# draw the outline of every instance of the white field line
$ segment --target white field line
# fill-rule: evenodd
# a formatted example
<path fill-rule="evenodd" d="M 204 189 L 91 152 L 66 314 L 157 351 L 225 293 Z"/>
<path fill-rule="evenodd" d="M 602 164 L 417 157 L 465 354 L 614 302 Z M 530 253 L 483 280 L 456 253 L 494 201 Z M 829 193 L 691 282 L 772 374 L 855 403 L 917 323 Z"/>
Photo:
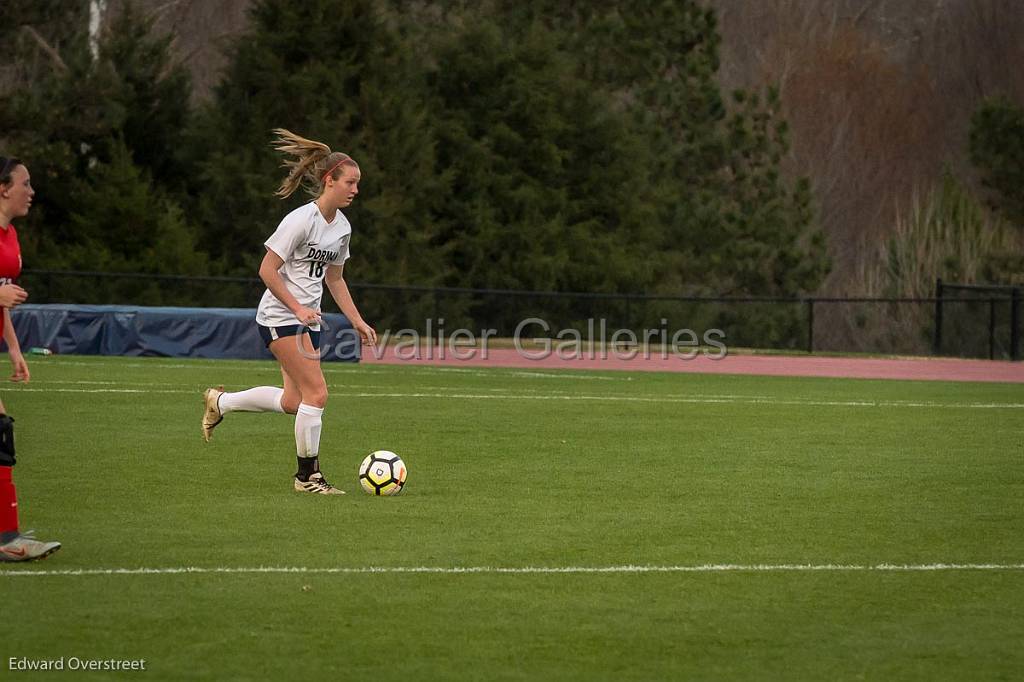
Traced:
<path fill-rule="evenodd" d="M 720 400 L 724 402 L 741 401 L 773 403 L 783 402 L 779 398 L 769 395 L 722 393 L 697 393 L 686 396 L 666 396 L 662 398 L 610 394 L 603 396 L 578 396 L 571 394 L 556 394 L 544 393 L 549 389 L 530 387 L 501 388 L 473 387 L 477 391 L 510 394 L 505 396 L 487 396 L 491 398 L 499 397 L 534 399 L 569 399 L 576 397 L 587 399 L 627 400 L 634 398 L 647 401 L 676 400 L 700 401 Z M 945 403 L 933 401 L 917 401 L 896 399 L 884 401 L 858 400 L 821 402 L 813 399 L 791 398 L 786 400 L 793 404 L 832 405 L 904 406 L 921 407 L 944 406 L 962 407 L 966 406 L 1024 408 L 1024 404 L 1004 403 Z M 165 391 L 171 393 L 202 392 L 206 384 L 196 384 L 189 388 L 182 388 L 182 382 L 153 382 L 82 380 L 51 380 L 33 381 L 33 388 L 41 384 L 47 386 L 130 386 L 149 387 L 160 386 L 173 387 L 178 390 Z M 431 396 L 423 391 L 464 391 L 466 387 L 437 385 L 414 389 L 416 397 Z M 330 388 L 379 389 L 381 384 L 371 383 L 343 383 L 331 382 Z M 391 394 L 373 393 L 379 395 L 390 397 Z M 56 389 L 68 392 L 72 389 Z M 457 397 L 477 397 L 460 395 Z"/>
<path fill-rule="evenodd" d="M 47 386 L 84 386 L 143 387 L 173 387 L 179 392 L 190 392 L 201 394 L 208 384 L 195 384 L 190 387 L 183 387 L 182 381 L 172 382 L 144 382 L 134 381 L 50 380 L 33 380 L 32 388 L 42 385 Z M 330 388 L 341 388 L 376 389 L 381 387 L 379 383 L 342 383 L 331 381 Z M 513 391 L 528 392 L 539 392 L 545 390 L 540 388 L 509 388 L 475 387 L 473 390 L 505 393 Z M 465 391 L 467 387 L 447 386 L 426 386 L 419 390 L 448 391 Z M 53 389 L 58 390 L 69 391 L 72 389 Z M 127 391 L 136 389 L 122 389 Z M 236 390 L 245 390 L 240 387 Z"/>
<path fill-rule="evenodd" d="M 561 567 L 543 566 L 510 567 L 492 566 L 449 567 L 435 566 L 300 567 L 288 566 L 232 567 L 209 567 L 117 568 L 35 570 L 29 569 L 0 569 L 0 576 L 15 577 L 31 576 L 40 577 L 207 574 L 302 574 L 319 575 L 342 574 L 470 574 L 525 575 L 548 574 L 632 574 L 655 573 L 724 573 L 849 572 L 939 572 L 962 571 L 1024 571 L 1024 563 L 1001 564 L 997 563 L 971 564 L 943 563 L 921 564 L 884 564 L 744 564 L 654 565 L 570 566 Z"/>
<path fill-rule="evenodd" d="M 625 381 L 633 381 L 632 377 L 615 377 L 598 375 L 576 374 L 557 374 L 523 370 L 509 372 L 510 376 L 530 378 L 559 379 L 569 378 L 579 380 Z M 493 374 L 485 374 L 485 376 L 493 376 Z"/>
<path fill-rule="evenodd" d="M 419 398 L 436 399 L 485 400 L 582 401 L 669 404 L 742 404 L 776 406 L 792 406 L 888 408 L 892 407 L 966 409 L 1024 409 L 1024 403 L 950 403 L 919 401 L 827 400 L 780 399 L 760 397 L 712 397 L 708 396 L 670 397 L 558 394 L 536 395 L 509 394 L 499 395 L 493 394 L 406 392 L 346 392 L 341 395 L 348 398 L 382 398 L 405 399 Z M 198 395 L 197 390 L 169 389 L 56 388 L 18 387 L 11 390 L 18 392 L 39 392 L 96 394 L 102 393 L 119 394 L 165 394 Z"/>
<path fill-rule="evenodd" d="M 182 392 L 187 391 L 202 393 L 208 384 L 184 384 L 180 381 L 155 382 L 111 380 L 56 380 L 47 379 L 33 381 L 31 388 L 35 388 L 41 385 L 48 386 L 147 387 L 172 387 Z M 724 393 L 695 393 L 684 397 L 691 399 L 725 399 L 773 401 L 776 397 L 768 395 Z M 559 395 L 547 393 L 548 388 L 530 387 L 473 387 L 473 390 L 500 393 L 520 394 L 524 397 L 532 397 L 528 394 Z M 411 390 L 420 393 L 424 391 L 466 391 L 466 386 L 454 386 L 437 385 L 433 386 L 412 387 Z M 382 387 L 379 383 L 345 383 L 331 382 L 330 388 L 345 388 L 378 389 Z M 613 398 L 628 398 L 634 396 L 609 394 Z M 914 402 L 896 400 L 892 402 Z M 58 389 L 68 391 L 72 389 Z"/>
<path fill-rule="evenodd" d="M 550 373 L 512 368 L 465 368 L 415 365 L 401 367 L 401 375 L 446 373 L 485 377 L 510 376 L 521 378 L 538 379 L 618 381 L 632 382 L 634 378 L 630 376 L 607 376 L 576 371 L 561 373 Z M 117 368 L 148 369 L 189 369 L 199 371 L 208 370 L 207 364 L 216 363 L 216 371 L 265 371 L 279 374 L 278 366 L 270 360 L 229 361 L 205 358 L 196 360 L 195 364 L 176 363 L 154 360 L 152 364 L 137 362 L 118 363 Z M 322 367 L 324 374 L 359 374 L 394 375 L 397 371 L 390 365 L 378 367 L 351 363 L 339 363 L 346 366 L 336 366 L 332 363 Z M 63 366 L 72 366 L 98 368 L 108 368 L 112 363 L 102 361 L 72 360 L 60 358 L 54 363 Z"/>

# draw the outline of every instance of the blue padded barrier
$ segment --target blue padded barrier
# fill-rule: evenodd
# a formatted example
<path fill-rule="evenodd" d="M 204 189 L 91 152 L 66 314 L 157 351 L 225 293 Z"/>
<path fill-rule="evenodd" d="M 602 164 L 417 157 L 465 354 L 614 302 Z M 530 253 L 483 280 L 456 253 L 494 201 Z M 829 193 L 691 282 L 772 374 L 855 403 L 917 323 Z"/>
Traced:
<path fill-rule="evenodd" d="M 20 305 L 12 311 L 12 320 L 24 353 L 33 347 L 42 347 L 61 354 L 255 359 L 269 359 L 273 357 L 260 338 L 255 320 L 256 309 L 118 306 L 114 305 L 28 305 Z M 359 346 L 353 329 L 343 314 L 325 313 L 321 336 L 322 360 L 358 361 Z"/>

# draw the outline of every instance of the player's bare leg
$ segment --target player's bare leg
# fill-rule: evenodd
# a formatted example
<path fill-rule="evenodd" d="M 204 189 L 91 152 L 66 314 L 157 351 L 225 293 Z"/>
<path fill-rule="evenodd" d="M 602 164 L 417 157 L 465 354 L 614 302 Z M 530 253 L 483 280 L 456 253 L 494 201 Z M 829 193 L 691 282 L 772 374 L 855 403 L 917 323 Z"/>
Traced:
<path fill-rule="evenodd" d="M 322 422 L 322 414 L 328 395 L 326 383 L 320 365 L 319 354 L 313 347 L 309 335 L 304 333 L 294 336 L 281 338 L 271 342 L 270 349 L 282 367 L 285 383 L 282 407 L 295 407 L 295 434 L 297 457 L 297 470 L 293 485 L 296 491 L 316 494 L 339 495 L 345 492 L 330 485 L 320 471 L 318 455 Z M 293 405 L 297 396 L 298 404 Z"/>

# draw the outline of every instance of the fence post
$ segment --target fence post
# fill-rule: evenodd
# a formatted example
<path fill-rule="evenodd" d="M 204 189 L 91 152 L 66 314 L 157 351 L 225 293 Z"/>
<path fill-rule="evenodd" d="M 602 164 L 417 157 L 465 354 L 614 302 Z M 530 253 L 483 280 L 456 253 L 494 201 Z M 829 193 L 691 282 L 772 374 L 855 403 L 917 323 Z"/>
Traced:
<path fill-rule="evenodd" d="M 1011 328 L 1010 347 L 1010 359 L 1015 361 L 1020 360 L 1020 289 L 1018 286 L 1011 289 L 1011 313 L 1010 324 Z"/>
<path fill-rule="evenodd" d="M 943 283 L 941 278 L 936 278 L 935 312 L 933 342 L 933 355 L 939 355 L 941 351 L 942 339 L 943 307 L 942 303 L 943 291 Z"/>
<path fill-rule="evenodd" d="M 814 351 L 814 298 L 809 298 L 805 300 L 807 307 L 807 352 L 812 355 Z"/>

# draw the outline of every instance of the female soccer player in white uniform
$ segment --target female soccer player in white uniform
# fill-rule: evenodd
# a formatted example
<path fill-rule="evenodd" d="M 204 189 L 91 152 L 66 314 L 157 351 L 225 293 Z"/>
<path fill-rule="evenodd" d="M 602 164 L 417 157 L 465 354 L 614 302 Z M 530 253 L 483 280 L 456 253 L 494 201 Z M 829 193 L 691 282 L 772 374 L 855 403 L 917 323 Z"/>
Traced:
<path fill-rule="evenodd" d="M 320 310 L 324 282 L 343 313 L 366 344 L 376 342 L 376 331 L 362 319 L 343 278 L 344 263 L 349 256 L 350 224 L 340 210 L 350 205 L 356 196 L 361 175 L 358 164 L 346 154 L 331 151 L 327 145 L 307 139 L 283 129 L 276 129 L 275 148 L 291 157 L 283 165 L 291 170 L 276 194 L 285 199 L 302 185 L 315 200 L 289 213 L 265 243 L 266 253 L 258 272 L 267 287 L 255 316 L 262 337 L 281 367 L 284 387 L 261 386 L 235 393 L 223 392 L 223 387 L 207 389 L 204 394 L 205 406 L 201 433 L 207 442 L 225 414 L 235 411 L 295 413 L 295 437 L 298 465 L 293 487 L 298 491 L 321 494 L 344 494 L 328 482 L 319 469 L 318 457 L 323 411 L 329 394 L 319 360 Z"/>

